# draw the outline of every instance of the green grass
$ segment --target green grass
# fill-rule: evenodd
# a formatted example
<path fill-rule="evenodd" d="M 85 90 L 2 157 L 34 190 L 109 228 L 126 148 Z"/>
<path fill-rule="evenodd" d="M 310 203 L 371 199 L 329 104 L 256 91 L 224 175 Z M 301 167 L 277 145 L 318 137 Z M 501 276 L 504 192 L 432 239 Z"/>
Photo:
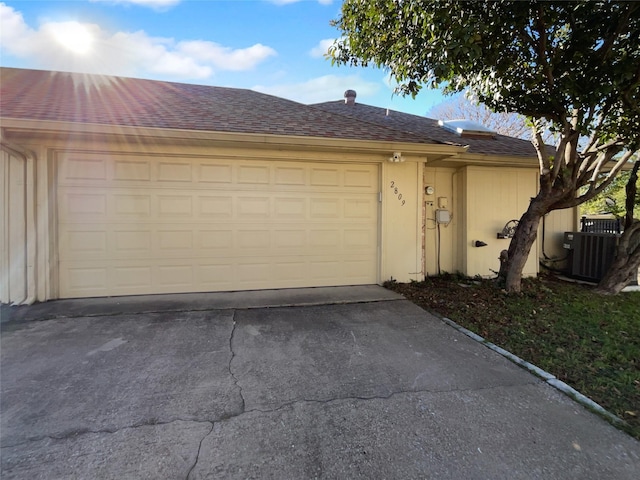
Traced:
<path fill-rule="evenodd" d="M 617 296 L 600 296 L 593 293 L 592 287 L 560 281 L 551 277 L 524 280 L 522 294 L 508 295 L 489 280 L 468 279 L 453 275 L 445 275 L 410 284 L 389 284 L 385 286 L 405 295 L 408 299 L 428 310 L 450 319 L 552 374 L 601 405 L 627 423 L 625 430 L 640 440 L 640 292 L 622 293 Z"/>

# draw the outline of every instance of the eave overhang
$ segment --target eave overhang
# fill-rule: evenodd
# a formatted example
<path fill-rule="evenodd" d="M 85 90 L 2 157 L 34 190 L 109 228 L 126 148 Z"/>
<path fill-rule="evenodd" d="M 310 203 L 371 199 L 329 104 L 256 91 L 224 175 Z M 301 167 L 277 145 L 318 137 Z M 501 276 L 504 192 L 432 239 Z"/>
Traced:
<path fill-rule="evenodd" d="M 18 143 L 43 142 L 71 142 L 75 140 L 92 141 L 115 141 L 141 145 L 221 146 L 279 150 L 307 150 L 365 154 L 390 155 L 394 152 L 401 152 L 405 161 L 432 162 L 466 153 L 467 147 L 442 144 L 336 138 L 332 137 L 320 137 L 250 133 L 142 127 L 35 120 L 16 118 L 1 118 L 2 136 L 6 140 Z"/>
<path fill-rule="evenodd" d="M 472 154 L 466 152 L 457 156 L 447 157 L 433 161 L 427 162 L 427 166 L 457 168 L 459 167 L 470 166 L 505 167 L 524 168 L 538 168 L 539 166 L 537 158 L 533 156 L 504 155 Z"/>

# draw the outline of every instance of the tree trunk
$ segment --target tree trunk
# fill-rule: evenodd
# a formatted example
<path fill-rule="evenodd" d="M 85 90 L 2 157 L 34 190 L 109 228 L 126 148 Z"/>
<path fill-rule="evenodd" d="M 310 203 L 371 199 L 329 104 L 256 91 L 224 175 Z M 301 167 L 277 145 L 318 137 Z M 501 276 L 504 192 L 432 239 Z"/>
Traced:
<path fill-rule="evenodd" d="M 611 295 L 617 294 L 637 275 L 640 264 L 640 221 L 636 221 L 631 227 L 625 230 L 619 240 L 614 259 L 611 265 L 599 283 L 595 290 L 597 293 Z"/>
<path fill-rule="evenodd" d="M 640 160 L 636 160 L 629 179 L 625 188 L 626 192 L 626 200 L 625 204 L 626 210 L 624 227 L 625 229 L 619 240 L 616 250 L 614 260 L 595 290 L 597 293 L 614 295 L 618 293 L 637 275 L 640 264 L 640 221 L 634 220 L 634 210 L 637 192 L 638 172 L 640 168 Z"/>
<path fill-rule="evenodd" d="M 521 285 L 522 273 L 533 244 L 535 242 L 540 221 L 545 212 L 545 205 L 537 198 L 532 200 L 529 207 L 520 219 L 514 235 L 509 246 L 506 260 L 501 266 L 499 275 L 504 282 L 504 287 L 507 292 L 514 293 L 521 291 Z"/>

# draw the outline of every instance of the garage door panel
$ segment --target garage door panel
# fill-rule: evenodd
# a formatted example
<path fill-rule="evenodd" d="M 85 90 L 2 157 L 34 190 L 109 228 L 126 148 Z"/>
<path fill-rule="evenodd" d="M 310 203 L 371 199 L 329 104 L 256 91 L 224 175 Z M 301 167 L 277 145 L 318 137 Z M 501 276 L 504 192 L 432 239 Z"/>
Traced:
<path fill-rule="evenodd" d="M 340 172 L 338 168 L 317 167 L 319 168 L 312 168 L 310 178 L 310 186 L 320 186 L 324 187 L 327 186 L 336 187 L 340 186 Z"/>
<path fill-rule="evenodd" d="M 233 290 L 376 283 L 378 268 L 378 166 L 372 165 L 316 164 L 300 162 L 264 162 L 244 160 L 126 159 L 110 160 L 103 156 L 81 158 L 76 154 L 61 162 L 58 178 L 58 234 L 60 297 L 72 297 Z"/>
<path fill-rule="evenodd" d="M 270 181 L 270 170 L 269 166 L 263 165 L 258 166 L 256 165 L 237 165 L 237 183 L 242 184 L 248 184 L 267 185 Z"/>
<path fill-rule="evenodd" d="M 310 198 L 310 219 L 322 219 L 323 221 L 329 218 L 337 219 L 341 217 L 341 200 L 336 198 Z"/>
<path fill-rule="evenodd" d="M 310 246 L 314 248 L 324 248 L 333 249 L 338 248 L 341 243 L 341 231 L 337 228 L 311 228 L 309 238 Z"/>
<path fill-rule="evenodd" d="M 231 184 L 233 181 L 233 171 L 231 165 L 224 164 L 202 163 L 198 167 L 199 173 L 196 182 L 206 183 Z"/>
<path fill-rule="evenodd" d="M 114 180 L 129 181 L 151 181 L 151 171 L 152 169 L 150 160 L 140 161 L 142 160 L 116 160 L 114 163 L 113 173 L 112 177 Z"/>
<path fill-rule="evenodd" d="M 220 196 L 206 196 L 200 195 L 198 198 L 198 212 L 199 216 L 204 217 L 224 219 L 228 219 L 232 217 L 233 213 L 233 197 L 228 195 Z"/>
<path fill-rule="evenodd" d="M 268 256 L 285 252 L 292 255 L 336 255 L 357 250 L 369 253 L 376 251 L 378 234 L 376 227 L 357 228 L 347 225 L 333 226 L 327 225 L 294 227 L 290 224 L 236 226 L 218 229 L 203 229 L 197 224 L 166 226 L 136 225 L 118 224 L 109 231 L 104 231 L 100 225 L 78 226 L 66 229 L 60 236 L 59 256 L 61 260 L 155 258 L 202 258 L 220 256 L 237 257 L 246 256 Z"/>
<path fill-rule="evenodd" d="M 131 265 L 126 265 L 122 266 L 117 266 L 111 269 L 111 281 L 115 288 L 134 289 L 132 290 L 139 289 L 146 290 L 152 283 L 153 274 L 152 273 L 153 267 L 148 265 L 137 266 Z"/>
<path fill-rule="evenodd" d="M 59 201 L 59 218 L 63 221 L 69 219 L 78 220 L 83 217 L 89 220 L 94 218 L 99 219 L 107 216 L 107 195 L 98 193 L 64 190 L 60 192 Z"/>
<path fill-rule="evenodd" d="M 369 220 L 376 217 L 377 211 L 377 199 L 358 198 L 356 199 L 344 199 L 344 217 L 350 219 L 360 219 Z"/>
<path fill-rule="evenodd" d="M 309 260 L 309 276 L 317 279 L 321 281 L 327 281 L 332 279 L 341 274 L 342 267 L 340 259 L 330 258 L 313 258 Z"/>
<path fill-rule="evenodd" d="M 377 190 L 378 183 L 376 172 L 369 168 L 347 168 L 345 170 L 344 185 L 347 187 L 354 187 L 363 188 L 368 190 L 375 189 Z"/>
<path fill-rule="evenodd" d="M 295 260 L 289 259 L 285 259 L 278 262 L 274 262 L 273 269 L 274 274 L 273 277 L 277 278 L 280 283 L 287 284 L 304 282 L 305 277 L 308 273 L 306 271 L 306 260 L 302 259 Z"/>
<path fill-rule="evenodd" d="M 236 285 L 234 264 L 231 260 L 225 259 L 213 261 L 205 261 L 195 266 L 196 280 L 196 284 L 202 286 L 202 291 L 213 290 L 231 290 L 236 288 L 229 288 L 229 285 Z"/>
<path fill-rule="evenodd" d="M 295 166 L 283 166 L 281 167 L 274 167 L 274 184 L 281 186 L 304 186 L 307 182 L 307 173 L 305 167 Z"/>
<path fill-rule="evenodd" d="M 288 198 L 284 197 L 274 198 L 274 215 L 277 220 L 286 219 L 305 220 L 307 217 L 307 202 L 305 198 L 297 197 L 292 197 Z"/>
<path fill-rule="evenodd" d="M 193 166 L 191 163 L 183 162 L 179 162 L 159 161 L 157 167 L 157 177 L 159 182 L 191 182 L 193 179 Z"/>
<path fill-rule="evenodd" d="M 158 208 L 157 212 L 159 217 L 178 216 L 182 218 L 188 217 L 192 217 L 193 213 L 193 200 L 192 195 L 169 195 L 159 194 L 157 197 Z"/>
<path fill-rule="evenodd" d="M 273 232 L 273 246 L 277 249 L 284 249 L 290 252 L 296 249 L 306 249 L 308 244 L 307 235 L 307 231 L 304 229 L 298 229 L 294 230 L 281 228 L 283 229 L 278 229 Z"/>
<path fill-rule="evenodd" d="M 375 249 L 377 244 L 377 237 L 374 231 L 363 229 L 345 229 L 343 242 L 345 249 L 350 249 L 355 248 L 360 249 L 364 248 Z"/>
<path fill-rule="evenodd" d="M 248 229 L 238 229 L 236 235 L 236 240 L 235 249 L 241 255 L 243 251 L 247 255 L 261 255 L 270 250 L 271 244 L 270 235 L 271 231 L 267 228 L 260 229 L 250 228 Z"/>
<path fill-rule="evenodd" d="M 369 257 L 362 256 L 346 259 L 343 263 L 343 274 L 346 279 L 348 279 L 355 284 L 367 281 L 365 280 L 370 277 L 375 274 L 376 267 L 369 262 Z"/>
<path fill-rule="evenodd" d="M 90 225 L 88 228 L 82 228 L 77 230 L 65 232 L 62 243 L 66 247 L 60 253 L 61 258 L 65 259 L 77 255 L 92 257 L 99 256 L 106 256 L 109 242 L 107 232 L 100 229 L 96 229 L 92 230 Z"/>
<path fill-rule="evenodd" d="M 80 297 L 103 296 L 105 291 L 110 291 L 107 266 L 100 266 L 98 265 L 90 267 L 76 266 L 71 265 L 60 269 L 60 288 L 61 292 L 74 292 L 74 295 Z"/>
<path fill-rule="evenodd" d="M 150 254 L 152 249 L 152 239 L 153 233 L 148 229 L 139 228 L 135 230 L 130 229 L 113 231 L 110 237 L 111 239 L 109 253 L 111 258 L 117 258 L 126 257 L 134 255 L 137 256 Z"/>
<path fill-rule="evenodd" d="M 141 217 L 150 219 L 152 214 L 151 208 L 152 202 L 151 195 L 131 194 L 114 194 L 111 200 L 109 211 L 111 217 L 120 217 L 139 218 Z"/>
<path fill-rule="evenodd" d="M 224 229 L 220 230 L 201 230 L 197 232 L 197 246 L 206 253 L 208 250 L 210 254 L 219 255 L 215 253 L 224 250 L 230 250 L 233 246 L 234 232 L 230 229 Z"/>
<path fill-rule="evenodd" d="M 192 230 L 176 229 L 160 229 L 155 237 L 156 249 L 159 254 L 169 254 L 172 252 L 184 252 L 186 253 L 194 251 L 194 233 Z"/>
<path fill-rule="evenodd" d="M 237 198 L 236 203 L 237 207 L 236 210 L 238 219 L 247 218 L 262 218 L 270 216 L 270 209 L 271 199 L 266 196 L 261 197 L 253 196 L 247 197 L 244 196 Z"/>
<path fill-rule="evenodd" d="M 183 289 L 192 290 L 194 283 L 194 269 L 192 265 L 169 265 L 165 266 L 157 266 L 157 285 L 163 287 L 170 287 L 173 289 Z"/>

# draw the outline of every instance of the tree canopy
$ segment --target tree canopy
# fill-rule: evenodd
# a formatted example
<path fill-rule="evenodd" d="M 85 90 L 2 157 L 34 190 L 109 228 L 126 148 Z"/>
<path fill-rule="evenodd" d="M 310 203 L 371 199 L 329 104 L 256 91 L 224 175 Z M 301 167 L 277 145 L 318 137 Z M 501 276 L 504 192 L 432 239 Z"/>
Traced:
<path fill-rule="evenodd" d="M 376 0 L 345 0 L 340 17 L 332 23 L 343 33 L 329 51 L 336 64 L 366 65 L 372 64 L 389 70 L 401 93 L 416 95 L 423 86 L 441 88 L 450 93 L 467 90 L 482 103 L 499 112 L 515 112 L 529 117 L 534 125 L 532 142 L 536 148 L 540 171 L 540 190 L 520 220 L 501 271 L 508 291 L 519 291 L 522 269 L 535 239 L 540 218 L 549 211 L 576 206 L 594 197 L 607 187 L 640 146 L 640 2 L 608 1 L 533 1 Z M 555 154 L 545 147 L 539 122 L 548 123 L 558 136 Z"/>
<path fill-rule="evenodd" d="M 635 2 L 591 1 L 570 2 L 458 1 L 346 0 L 343 5 L 341 17 L 333 22 L 344 36 L 333 45 L 331 53 L 336 63 L 358 65 L 374 64 L 386 68 L 399 83 L 400 92 L 415 95 L 423 86 L 442 87 L 449 92 L 458 92 L 470 88 L 479 101 L 497 111 L 517 112 L 535 118 L 548 118 L 560 130 L 569 119 L 580 134 L 591 136 L 594 125 L 599 125 L 601 133 L 624 137 L 628 148 L 636 149 L 640 141 L 640 113 L 638 93 L 640 72 L 640 4 Z"/>

